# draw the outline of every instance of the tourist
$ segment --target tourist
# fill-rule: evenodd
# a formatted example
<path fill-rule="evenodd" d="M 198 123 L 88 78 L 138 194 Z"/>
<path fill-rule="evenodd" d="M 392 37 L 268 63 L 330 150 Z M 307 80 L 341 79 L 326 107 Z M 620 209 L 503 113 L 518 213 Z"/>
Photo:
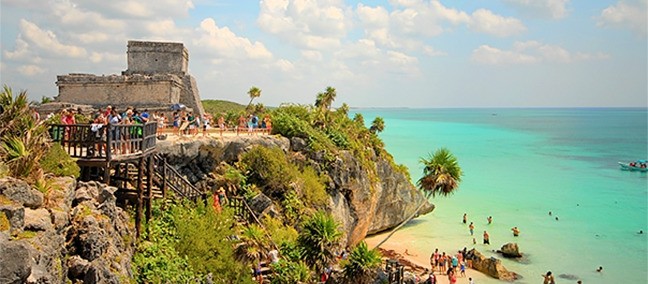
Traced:
<path fill-rule="evenodd" d="M 596 269 L 596 272 L 602 272 L 603 271 L 603 267 L 601 266 L 600 265 L 598 269 Z"/>
<path fill-rule="evenodd" d="M 484 230 L 483 237 L 483 244 L 490 244 L 489 235 L 486 230 L 485 232 Z"/>
<path fill-rule="evenodd" d="M 173 132 L 175 135 L 179 135 L 180 120 L 180 116 L 178 112 L 176 111 L 172 113 L 173 121 Z"/>
<path fill-rule="evenodd" d="M 271 133 L 272 129 L 272 123 L 271 119 L 269 115 L 266 115 L 263 121 L 264 121 L 265 127 L 264 127 L 266 132 L 269 134 Z"/>
<path fill-rule="evenodd" d="M 518 228 L 516 227 L 514 227 L 510 230 L 512 230 L 513 234 L 514 237 L 518 237 L 520 232 Z"/>
<path fill-rule="evenodd" d="M 225 120 L 223 116 L 221 115 L 218 119 L 218 124 L 220 135 L 221 139 L 223 135 L 223 133 L 224 129 L 225 131 Z"/>
<path fill-rule="evenodd" d="M 447 253 L 443 252 L 438 261 L 439 268 L 440 272 L 445 273 L 446 265 L 446 254 Z"/>
<path fill-rule="evenodd" d="M 473 237 L 472 241 L 474 246 L 476 243 L 476 238 Z"/>
<path fill-rule="evenodd" d="M 434 274 L 432 273 L 430 273 L 427 280 L 423 283 L 426 284 L 436 284 L 436 278 Z"/>
<path fill-rule="evenodd" d="M 208 115 L 204 115 L 203 118 L 203 126 L 202 124 L 203 132 L 203 137 L 205 137 L 207 133 L 207 131 L 209 127 L 210 121 L 207 116 Z"/>
<path fill-rule="evenodd" d="M 580 284 L 582 284 L 582 282 L 583 281 L 579 280 L 575 283 Z"/>
<path fill-rule="evenodd" d="M 32 107 L 30 108 L 32 117 L 34 121 L 34 122 L 38 124 L 40 121 L 40 115 L 36 108 L 34 107 Z"/>
<path fill-rule="evenodd" d="M 228 201 L 226 193 L 223 187 L 220 187 L 217 192 L 217 193 L 219 197 L 219 201 L 221 205 L 224 205 Z"/>
<path fill-rule="evenodd" d="M 467 215 L 465 212 L 463 215 L 463 223 L 466 224 L 467 222 Z"/>
<path fill-rule="evenodd" d="M 457 279 L 455 274 L 451 269 L 448 274 L 449 283 L 452 284 L 453 284 L 457 283 Z"/>
<path fill-rule="evenodd" d="M 239 117 L 238 121 L 238 125 L 236 131 L 237 136 L 238 136 L 240 131 L 245 128 L 246 128 L 246 125 L 247 121 L 244 115 L 242 113 Z"/>
<path fill-rule="evenodd" d="M 643 230 L 641 230 L 637 233 L 639 234 L 643 234 L 644 233 Z"/>
<path fill-rule="evenodd" d="M 255 114 L 253 114 L 252 119 L 252 128 L 256 131 L 259 127 L 259 119 L 257 115 Z"/>
<path fill-rule="evenodd" d="M 456 256 L 452 256 L 451 261 L 451 267 L 453 272 L 456 272 L 457 268 L 459 265 L 459 261 L 457 257 Z"/>
<path fill-rule="evenodd" d="M 220 198 L 218 193 L 214 194 L 213 195 L 213 203 L 212 205 L 215 211 L 219 213 L 220 213 L 222 208 L 221 207 L 221 203 Z"/>
<path fill-rule="evenodd" d="M 473 222 L 470 222 L 469 227 L 470 235 L 473 236 L 474 232 L 474 226 Z"/>
<path fill-rule="evenodd" d="M 249 114 L 247 120 L 247 125 L 248 135 L 252 135 L 254 130 L 253 121 L 254 116 L 251 114 Z"/>
<path fill-rule="evenodd" d="M 490 217 L 487 217 L 488 224 L 491 224 L 492 222 L 492 216 L 488 216 Z"/>
<path fill-rule="evenodd" d="M 545 279 L 544 280 L 543 284 L 555 284 L 555 281 L 551 271 L 549 271 L 544 275 L 541 276 Z"/>
<path fill-rule="evenodd" d="M 466 263 L 462 261 L 461 263 L 460 261 L 460 276 L 462 277 L 466 277 L 465 271 L 466 267 Z"/>
<path fill-rule="evenodd" d="M 475 284 L 474 280 L 471 278 L 469 278 L 469 284 Z"/>
<path fill-rule="evenodd" d="M 145 123 L 149 122 L 149 119 L 150 115 L 149 114 L 148 109 L 144 109 L 144 110 L 140 115 L 141 120 L 143 124 L 147 124 Z"/>
<path fill-rule="evenodd" d="M 551 216 L 552 216 L 552 211 L 549 211 L 548 215 Z"/>
<path fill-rule="evenodd" d="M 166 118 L 165 114 L 160 112 L 158 115 L 157 120 L 159 130 L 160 129 L 164 129 L 166 126 Z"/>
<path fill-rule="evenodd" d="M 274 249 L 272 249 L 272 250 L 268 252 L 268 256 L 271 263 L 274 264 L 278 263 L 279 261 L 279 254 L 278 250 Z"/>

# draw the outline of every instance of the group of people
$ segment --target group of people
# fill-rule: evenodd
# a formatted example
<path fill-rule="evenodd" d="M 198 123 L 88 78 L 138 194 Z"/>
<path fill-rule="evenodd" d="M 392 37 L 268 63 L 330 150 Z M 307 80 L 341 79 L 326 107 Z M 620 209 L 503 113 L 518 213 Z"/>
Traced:
<path fill-rule="evenodd" d="M 238 124 L 236 128 L 236 133 L 238 136 L 241 131 L 247 130 L 249 136 L 259 132 L 264 133 L 264 132 L 271 133 L 272 123 L 269 115 L 267 115 L 260 121 L 258 116 L 255 114 L 250 114 L 246 117 L 243 115 L 239 116 L 238 120 Z"/>
<path fill-rule="evenodd" d="M 489 233 L 485 230 L 484 229 L 483 236 L 483 244 L 487 244 L 490 245 L 490 237 Z M 512 228 L 511 229 L 514 237 L 518 237 L 520 235 L 520 231 L 518 227 L 516 226 Z M 474 232 L 475 228 L 473 221 L 468 225 L 469 231 L 471 236 L 474 236 Z M 467 213 L 462 214 L 463 215 L 462 221 L 465 225 L 468 221 Z M 485 219 L 487 220 L 487 224 L 492 224 L 493 220 L 492 216 L 489 216 Z M 475 238 L 473 238 L 473 244 L 477 243 Z"/>
<path fill-rule="evenodd" d="M 460 250 L 454 255 L 446 254 L 446 252 L 439 253 L 438 247 L 431 255 L 430 258 L 431 272 L 427 281 L 432 284 L 436 283 L 436 277 L 433 272 L 437 271 L 441 274 L 447 275 L 450 283 L 456 283 L 457 279 L 457 273 L 461 278 L 466 276 L 465 272 L 467 267 L 471 267 L 471 261 L 466 258 L 468 252 L 466 248 Z"/>

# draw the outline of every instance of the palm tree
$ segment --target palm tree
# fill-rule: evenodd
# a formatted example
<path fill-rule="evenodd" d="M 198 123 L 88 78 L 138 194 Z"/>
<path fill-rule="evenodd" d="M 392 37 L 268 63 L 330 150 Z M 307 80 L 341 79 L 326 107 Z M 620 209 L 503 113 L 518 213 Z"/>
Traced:
<path fill-rule="evenodd" d="M 297 240 L 299 245 L 303 250 L 303 258 L 309 266 L 310 266 L 319 274 L 332 263 L 335 257 L 335 252 L 339 246 L 339 241 L 343 235 L 339 228 L 339 224 L 335 221 L 331 215 L 322 211 L 317 211 L 314 215 L 304 221 L 302 231 Z"/>
<path fill-rule="evenodd" d="M 369 130 L 371 133 L 376 134 L 383 131 L 385 127 L 385 125 L 384 121 L 382 117 L 376 117 L 373 121 L 371 126 Z"/>
<path fill-rule="evenodd" d="M 363 115 L 360 113 L 356 113 L 353 118 L 353 121 L 363 126 L 364 128 L 364 124 L 365 124 Z"/>
<path fill-rule="evenodd" d="M 382 261 L 380 253 L 374 249 L 369 251 L 367 244 L 363 241 L 351 251 L 348 261 L 343 262 L 344 276 L 347 283 L 358 283 L 362 284 L 369 283 L 373 283 L 375 276 L 377 272 L 377 268 L 381 265 Z"/>
<path fill-rule="evenodd" d="M 424 166 L 423 175 L 417 182 L 418 187 L 424 192 L 425 198 L 417 208 L 412 215 L 392 230 L 381 242 L 376 245 L 374 249 L 377 248 L 385 242 L 399 229 L 405 224 L 415 217 L 423 206 L 427 203 L 429 198 L 440 195 L 445 197 L 453 193 L 457 188 L 461 180 L 462 171 L 455 156 L 446 148 L 439 148 L 434 154 L 430 154 L 427 159 L 421 158 L 420 161 Z"/>
<path fill-rule="evenodd" d="M 250 100 L 247 106 L 246 105 L 246 109 L 249 109 L 254 99 L 260 97 L 261 95 L 261 89 L 255 86 L 254 86 L 250 88 L 247 93 L 249 95 L 250 99 Z"/>
<path fill-rule="evenodd" d="M 317 95 L 315 106 L 318 107 L 323 110 L 328 110 L 331 108 L 332 104 L 336 97 L 336 89 L 332 87 L 328 86 L 324 92 Z"/>
<path fill-rule="evenodd" d="M 266 257 L 267 247 L 264 233 L 261 227 L 255 224 L 252 224 L 247 227 L 243 229 L 241 236 L 241 241 L 236 248 L 236 254 L 238 259 L 246 263 L 252 263 L 257 264 L 262 259 Z"/>

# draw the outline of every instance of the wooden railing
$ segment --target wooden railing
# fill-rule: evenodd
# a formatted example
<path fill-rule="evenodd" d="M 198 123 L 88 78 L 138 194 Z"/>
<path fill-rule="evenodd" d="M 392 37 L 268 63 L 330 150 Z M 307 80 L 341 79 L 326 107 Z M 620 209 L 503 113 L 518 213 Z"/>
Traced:
<path fill-rule="evenodd" d="M 162 191 L 163 196 L 166 196 L 166 191 L 167 187 L 174 191 L 173 192 L 181 197 L 190 199 L 194 201 L 201 197 L 204 197 L 204 193 L 199 190 L 189 181 L 174 168 L 167 163 L 165 158 L 156 154 L 154 157 L 154 165 L 156 177 L 161 181 L 160 187 Z"/>
<path fill-rule="evenodd" d="M 154 121 L 146 124 L 119 125 L 107 124 L 109 125 L 92 124 L 76 124 L 72 125 L 58 124 L 50 125 L 49 130 L 50 136 L 53 141 L 61 144 L 71 157 L 83 159 L 101 159 L 110 160 L 121 155 L 126 155 L 145 152 L 154 149 L 156 145 L 156 139 L 157 125 Z"/>

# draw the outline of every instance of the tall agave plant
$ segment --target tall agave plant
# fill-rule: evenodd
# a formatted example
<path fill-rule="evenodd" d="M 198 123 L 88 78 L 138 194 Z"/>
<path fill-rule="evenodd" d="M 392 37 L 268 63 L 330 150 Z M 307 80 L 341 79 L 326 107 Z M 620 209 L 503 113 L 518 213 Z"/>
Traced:
<path fill-rule="evenodd" d="M 375 281 L 375 277 L 382 262 L 380 253 L 374 249 L 369 251 L 367 244 L 363 241 L 352 250 L 348 259 L 344 262 L 342 266 L 344 270 L 344 278 L 346 283 L 356 283 L 361 284 L 372 283 Z"/>
<path fill-rule="evenodd" d="M 12 90 L 5 84 L 0 95 L 0 162 L 6 164 L 9 170 L 9 174 L 15 177 L 26 178 L 31 181 L 35 181 L 42 178 L 42 171 L 39 165 L 40 160 L 48 148 L 48 135 L 46 127 L 35 120 L 30 111 L 29 105 L 26 92 L 22 91 L 15 97 Z"/>

